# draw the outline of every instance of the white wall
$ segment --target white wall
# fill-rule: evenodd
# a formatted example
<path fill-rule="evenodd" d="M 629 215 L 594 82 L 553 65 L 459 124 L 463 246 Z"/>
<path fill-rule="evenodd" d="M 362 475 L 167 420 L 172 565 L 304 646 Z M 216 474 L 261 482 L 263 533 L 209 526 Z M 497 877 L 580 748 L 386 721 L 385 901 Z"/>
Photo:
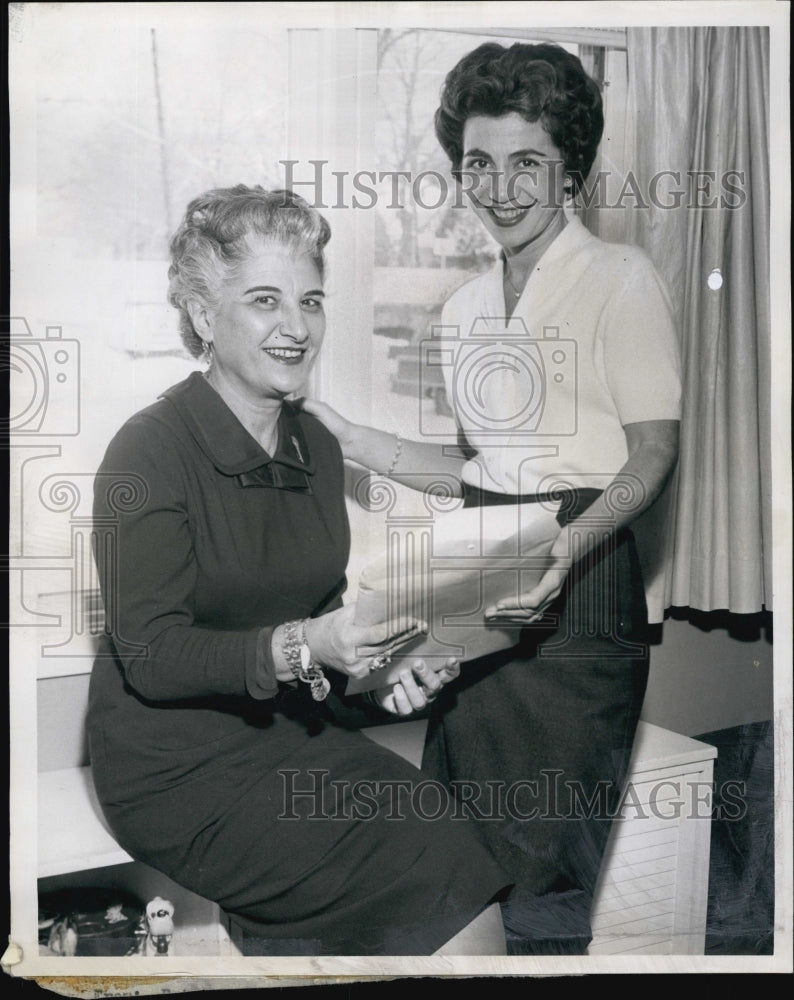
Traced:
<path fill-rule="evenodd" d="M 662 643 L 651 648 L 651 669 L 642 716 L 645 721 L 692 736 L 751 722 L 773 719 L 773 645 L 762 635 L 753 641 L 733 638 L 723 629 L 703 630 L 687 621 L 667 620 L 664 625 Z"/>

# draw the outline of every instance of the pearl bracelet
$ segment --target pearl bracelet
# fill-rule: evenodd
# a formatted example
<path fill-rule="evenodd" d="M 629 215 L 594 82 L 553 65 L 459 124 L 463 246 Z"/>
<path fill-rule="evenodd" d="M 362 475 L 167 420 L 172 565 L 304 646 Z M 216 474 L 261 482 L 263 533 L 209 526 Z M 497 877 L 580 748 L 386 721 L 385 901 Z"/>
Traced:
<path fill-rule="evenodd" d="M 395 433 L 397 444 L 390 466 L 382 475 L 386 477 L 390 477 L 395 469 L 402 451 L 403 441 L 399 433 Z"/>

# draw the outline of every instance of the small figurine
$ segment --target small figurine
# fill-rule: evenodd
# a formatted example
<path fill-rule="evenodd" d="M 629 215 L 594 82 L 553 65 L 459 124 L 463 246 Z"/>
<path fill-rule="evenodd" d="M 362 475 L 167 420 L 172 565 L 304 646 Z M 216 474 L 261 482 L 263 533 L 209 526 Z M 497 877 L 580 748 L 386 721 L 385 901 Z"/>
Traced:
<path fill-rule="evenodd" d="M 123 904 L 120 903 L 109 905 L 106 910 L 104 919 L 106 924 L 111 925 L 126 921 L 127 919 L 123 911 Z"/>
<path fill-rule="evenodd" d="M 75 956 L 77 951 L 78 937 L 77 925 L 72 915 L 66 915 L 55 920 L 51 927 L 48 940 L 48 948 L 51 954 L 67 957 Z"/>
<path fill-rule="evenodd" d="M 147 956 L 169 956 L 173 954 L 173 947 L 172 943 L 174 926 L 173 920 L 174 908 L 173 903 L 158 896 L 148 902 L 139 924 L 136 934 L 138 941 L 132 953 Z"/>
<path fill-rule="evenodd" d="M 145 954 L 149 955 L 166 956 L 172 954 L 172 941 L 174 926 L 173 919 L 174 907 L 171 902 L 158 896 L 149 902 L 146 907 L 146 920 L 148 931 L 145 943 L 146 948 Z"/>

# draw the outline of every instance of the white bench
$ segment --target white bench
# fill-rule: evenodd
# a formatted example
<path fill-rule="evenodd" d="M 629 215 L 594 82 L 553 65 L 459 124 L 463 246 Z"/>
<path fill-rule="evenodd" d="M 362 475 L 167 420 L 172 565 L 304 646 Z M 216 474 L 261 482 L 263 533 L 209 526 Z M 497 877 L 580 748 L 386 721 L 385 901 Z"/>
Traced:
<path fill-rule="evenodd" d="M 595 902 L 591 954 L 624 953 L 702 954 L 704 949 L 710 837 L 710 798 L 715 748 L 650 724 L 640 723 L 628 780 L 632 788 L 623 817 L 614 822 Z M 146 896 L 170 896 L 177 909 L 176 951 L 181 954 L 226 954 L 236 951 L 217 905 L 200 899 L 148 867 L 135 862 L 116 844 L 102 817 L 88 767 L 43 772 L 39 775 L 38 874 L 42 880 L 86 872 L 86 884 L 114 884 Z M 426 723 L 416 720 L 368 729 L 366 735 L 419 766 Z"/>

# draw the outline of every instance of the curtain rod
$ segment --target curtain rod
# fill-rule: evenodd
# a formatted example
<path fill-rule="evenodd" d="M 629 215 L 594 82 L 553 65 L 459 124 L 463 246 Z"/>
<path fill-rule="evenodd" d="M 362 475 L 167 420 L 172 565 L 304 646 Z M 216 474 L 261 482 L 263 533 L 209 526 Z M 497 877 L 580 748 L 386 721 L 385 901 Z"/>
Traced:
<path fill-rule="evenodd" d="M 485 29 L 469 28 L 439 28 L 426 29 L 446 32 L 527 39 L 533 41 L 552 41 L 562 43 L 592 45 L 625 51 L 627 47 L 627 34 L 625 28 L 589 28 L 585 27 L 557 28 L 542 27 L 532 28 L 489 28 Z"/>

